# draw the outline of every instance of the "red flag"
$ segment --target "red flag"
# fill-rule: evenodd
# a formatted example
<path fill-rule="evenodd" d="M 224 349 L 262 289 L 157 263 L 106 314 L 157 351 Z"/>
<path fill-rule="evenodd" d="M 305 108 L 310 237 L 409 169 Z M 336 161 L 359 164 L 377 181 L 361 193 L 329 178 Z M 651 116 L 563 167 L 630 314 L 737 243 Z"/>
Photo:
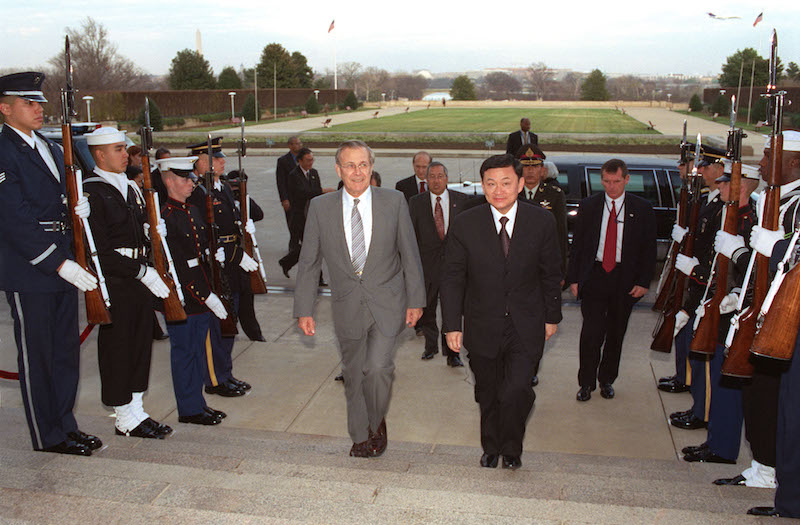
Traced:
<path fill-rule="evenodd" d="M 753 24 L 753 28 L 754 27 L 760 22 L 763 20 L 763 12 L 761 12 L 756 18 Z"/>
<path fill-rule="evenodd" d="M 335 18 L 331 23 L 328 30 L 328 34 L 329 33 L 334 29 Z"/>

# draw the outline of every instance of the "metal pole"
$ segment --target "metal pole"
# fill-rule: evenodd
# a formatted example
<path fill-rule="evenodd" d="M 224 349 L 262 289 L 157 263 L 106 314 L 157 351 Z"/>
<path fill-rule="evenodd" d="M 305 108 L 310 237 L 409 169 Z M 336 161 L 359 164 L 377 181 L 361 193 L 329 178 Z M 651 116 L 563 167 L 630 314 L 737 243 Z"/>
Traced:
<path fill-rule="evenodd" d="M 257 64 L 254 68 L 254 80 L 255 102 L 255 122 L 257 123 L 259 120 L 259 107 L 258 103 L 257 80 Z"/>
<path fill-rule="evenodd" d="M 274 119 L 277 119 L 277 85 L 276 66 L 276 62 L 274 62 L 273 67 L 273 94 L 274 102 Z"/>
<path fill-rule="evenodd" d="M 743 71 L 744 59 L 742 59 L 740 66 L 740 73 L 737 91 L 736 98 L 737 104 L 740 99 L 740 93 L 742 81 L 742 75 Z M 738 107 L 733 110 L 738 111 Z"/>
<path fill-rule="evenodd" d="M 749 94 L 748 109 L 748 113 L 747 124 L 750 124 L 752 104 L 754 78 L 755 61 L 757 60 L 754 58 L 752 65 L 751 72 L 750 89 Z"/>
<path fill-rule="evenodd" d="M 230 96 L 231 106 L 231 121 L 233 122 L 235 115 L 234 102 L 234 98 L 236 94 L 236 93 L 232 91 L 227 94 Z"/>

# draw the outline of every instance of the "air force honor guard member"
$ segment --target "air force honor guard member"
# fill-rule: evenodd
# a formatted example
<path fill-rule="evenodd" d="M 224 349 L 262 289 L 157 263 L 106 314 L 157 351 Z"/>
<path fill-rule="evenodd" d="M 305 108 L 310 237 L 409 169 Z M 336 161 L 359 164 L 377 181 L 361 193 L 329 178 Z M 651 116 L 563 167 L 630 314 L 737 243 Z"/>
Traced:
<path fill-rule="evenodd" d="M 79 370 L 78 297 L 75 288 L 85 291 L 97 288 L 97 280 L 72 260 L 70 217 L 67 205 L 63 154 L 57 145 L 36 132 L 43 126 L 43 103 L 47 102 L 41 90 L 45 74 L 36 72 L 23 72 L 0 77 L 0 108 L 4 121 L 0 137 L 0 289 L 4 290 L 11 310 L 18 353 L 19 378 L 25 412 L 34 450 L 88 456 L 103 445 L 100 440 L 79 430 L 72 412 L 76 396 Z M 89 217 L 90 208 L 85 197 L 76 205 L 75 212 L 79 217 Z"/>
<path fill-rule="evenodd" d="M 162 299 L 169 295 L 169 290 L 155 269 L 147 264 L 148 247 L 146 213 L 143 196 L 136 183 L 128 180 L 125 170 L 128 159 L 124 132 L 111 127 L 102 127 L 86 136 L 89 150 L 96 164 L 93 174 L 84 180 L 84 191 L 94 211 L 89 219 L 110 295 L 112 323 L 99 327 L 98 342 L 98 360 L 101 382 L 101 399 L 104 405 L 113 407 L 116 415 L 115 430 L 117 435 L 162 439 L 172 432 L 171 428 L 155 421 L 143 409 L 143 396 L 149 385 L 153 324 L 153 296 Z M 158 226 L 161 236 L 166 236 L 166 228 L 163 223 Z"/>

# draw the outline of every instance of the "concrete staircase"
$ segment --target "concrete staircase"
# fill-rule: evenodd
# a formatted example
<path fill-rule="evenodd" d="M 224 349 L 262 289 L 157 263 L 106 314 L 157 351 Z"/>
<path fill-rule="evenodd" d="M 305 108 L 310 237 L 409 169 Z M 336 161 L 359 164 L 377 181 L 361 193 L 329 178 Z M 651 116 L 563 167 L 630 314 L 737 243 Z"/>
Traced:
<path fill-rule="evenodd" d="M 735 474 L 730 466 L 689 464 L 678 461 L 652 460 L 552 453 L 526 453 L 520 471 L 479 468 L 480 449 L 391 441 L 383 458 L 365 460 L 347 457 L 350 442 L 343 438 L 225 427 L 200 427 L 175 423 L 176 432 L 164 442 L 111 436 L 109 418 L 81 416 L 82 429 L 102 437 L 106 446 L 89 458 L 31 452 L 22 410 L 13 407 L 0 410 L 0 523 L 397 523 L 444 524 L 485 523 L 631 523 L 720 524 L 757 522 L 743 513 L 751 506 L 772 503 L 772 491 L 739 487 L 715 487 L 709 480 Z"/>

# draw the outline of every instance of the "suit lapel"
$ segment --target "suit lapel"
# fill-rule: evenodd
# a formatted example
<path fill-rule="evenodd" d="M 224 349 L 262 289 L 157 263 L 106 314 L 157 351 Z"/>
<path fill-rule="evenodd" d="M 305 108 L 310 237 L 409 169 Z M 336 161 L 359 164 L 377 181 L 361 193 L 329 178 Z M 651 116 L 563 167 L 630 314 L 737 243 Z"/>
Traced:
<path fill-rule="evenodd" d="M 505 261 L 505 259 L 499 237 L 494 220 L 494 217 L 491 210 L 491 205 L 486 204 L 485 214 L 486 218 L 482 223 L 483 223 L 481 236 L 488 240 L 491 252 L 495 255 L 493 256 L 500 261 Z"/>
<path fill-rule="evenodd" d="M 623 229 L 622 244 L 621 257 L 621 261 L 624 261 L 627 241 L 631 234 L 630 231 L 636 219 L 636 209 L 632 199 L 628 199 L 627 191 L 624 206 Z"/>
<path fill-rule="evenodd" d="M 599 193 L 600 197 L 596 202 L 591 212 L 591 219 L 592 223 L 597 224 L 597 228 L 592 228 L 592 243 L 589 245 L 594 247 L 595 253 L 599 247 L 601 226 L 603 215 L 603 208 L 605 205 L 605 193 Z"/>
<path fill-rule="evenodd" d="M 331 221 L 335 228 L 334 237 L 341 240 L 337 244 L 344 260 L 349 264 L 351 260 L 347 246 L 344 225 L 344 214 L 343 195 L 344 189 L 342 189 L 337 192 L 339 198 L 334 201 L 336 205 L 333 210 Z"/>
<path fill-rule="evenodd" d="M 379 191 L 374 191 L 374 187 L 371 191 L 372 195 L 372 225 L 370 241 L 368 248 L 367 257 L 364 268 L 364 274 L 369 270 L 371 260 L 375 260 L 374 249 L 376 244 L 376 240 L 382 231 L 389 231 L 387 226 L 388 222 L 388 212 L 387 207 L 383 202 Z"/>

